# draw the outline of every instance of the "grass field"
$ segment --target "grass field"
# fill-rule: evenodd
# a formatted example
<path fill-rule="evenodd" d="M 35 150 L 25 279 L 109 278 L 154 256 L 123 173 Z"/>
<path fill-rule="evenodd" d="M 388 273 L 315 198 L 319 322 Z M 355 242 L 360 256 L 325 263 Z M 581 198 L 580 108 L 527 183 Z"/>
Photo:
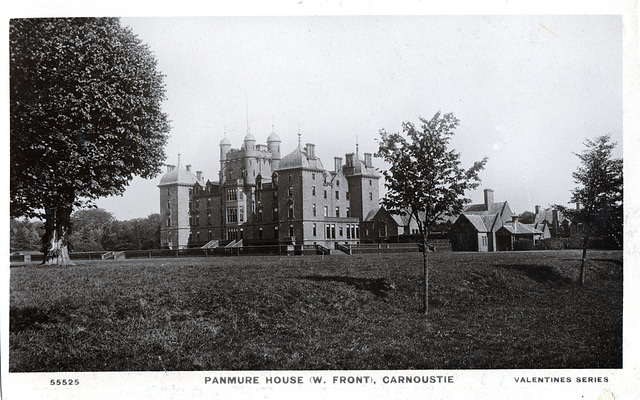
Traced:
<path fill-rule="evenodd" d="M 10 331 L 10 371 L 243 370 L 374 369 L 622 368 L 622 252 L 590 251 L 586 287 L 577 285 L 580 252 L 568 251 L 481 254 L 477 253 L 437 253 L 430 255 L 430 316 L 420 314 L 421 253 L 345 256 L 206 258 L 79 262 L 73 267 L 12 266 L 11 270 Z"/>

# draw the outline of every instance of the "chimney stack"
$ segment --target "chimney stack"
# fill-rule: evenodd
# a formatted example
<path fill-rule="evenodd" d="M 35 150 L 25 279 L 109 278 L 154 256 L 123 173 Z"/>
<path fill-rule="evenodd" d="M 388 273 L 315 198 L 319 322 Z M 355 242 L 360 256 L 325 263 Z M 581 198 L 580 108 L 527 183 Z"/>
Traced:
<path fill-rule="evenodd" d="M 535 216 L 539 215 L 540 213 L 540 207 L 541 206 L 537 205 L 535 207 Z"/>
<path fill-rule="evenodd" d="M 314 159 L 316 158 L 315 153 L 315 144 L 307 143 L 306 145 L 307 157 L 310 159 Z"/>
<path fill-rule="evenodd" d="M 491 189 L 484 189 L 484 202 L 487 209 L 488 210 L 490 205 L 494 203 L 494 191 Z"/>
<path fill-rule="evenodd" d="M 340 157 L 334 157 L 334 161 L 335 171 L 337 173 L 339 172 L 342 166 L 342 158 Z"/>
<path fill-rule="evenodd" d="M 346 166 L 347 167 L 353 167 L 354 165 L 354 153 L 347 153 L 349 154 L 345 154 Z"/>
<path fill-rule="evenodd" d="M 366 167 L 372 167 L 372 154 L 370 153 L 364 153 L 364 162 Z"/>
<path fill-rule="evenodd" d="M 192 166 L 193 165 L 189 164 L 185 166 L 186 170 L 189 172 L 191 172 L 191 168 Z"/>
<path fill-rule="evenodd" d="M 197 179 L 198 181 L 202 180 L 202 171 L 196 171 Z"/>
<path fill-rule="evenodd" d="M 512 215 L 512 220 L 514 232 L 515 234 L 517 231 L 518 215 Z"/>

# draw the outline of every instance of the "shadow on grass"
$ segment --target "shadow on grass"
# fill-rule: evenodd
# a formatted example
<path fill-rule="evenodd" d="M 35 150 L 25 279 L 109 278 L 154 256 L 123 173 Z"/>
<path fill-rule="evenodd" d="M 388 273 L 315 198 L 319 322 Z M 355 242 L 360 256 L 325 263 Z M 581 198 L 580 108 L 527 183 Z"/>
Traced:
<path fill-rule="evenodd" d="M 569 284 L 572 282 L 571 278 L 560 274 L 553 268 L 548 266 L 519 264 L 515 265 L 505 266 L 505 268 L 524 272 L 528 277 L 539 283 Z"/>
<path fill-rule="evenodd" d="M 26 329 L 35 328 L 40 324 L 55 323 L 59 322 L 59 316 L 54 313 L 46 313 L 41 310 L 34 307 L 17 308 L 13 307 L 10 310 L 10 332 L 18 332 L 26 330 Z"/>
<path fill-rule="evenodd" d="M 622 260 L 612 259 L 594 259 L 591 261 L 608 262 L 609 262 L 621 267 L 623 266 L 623 262 Z"/>
<path fill-rule="evenodd" d="M 386 297 L 388 291 L 396 288 L 384 278 L 361 278 L 342 276 L 324 276 L 312 275 L 310 276 L 302 276 L 301 279 L 306 279 L 314 281 L 318 281 L 341 282 L 353 286 L 357 289 L 369 291 L 373 294 L 380 297 Z"/>

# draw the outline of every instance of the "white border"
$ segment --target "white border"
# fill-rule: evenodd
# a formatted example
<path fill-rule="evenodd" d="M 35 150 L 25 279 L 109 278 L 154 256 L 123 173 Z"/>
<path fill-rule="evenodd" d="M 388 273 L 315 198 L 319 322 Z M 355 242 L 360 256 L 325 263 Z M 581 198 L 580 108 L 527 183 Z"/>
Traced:
<path fill-rule="evenodd" d="M 498 398 L 519 399 L 625 399 L 638 398 L 640 375 L 637 307 L 640 297 L 637 290 L 640 274 L 637 268 L 640 242 L 636 228 L 640 212 L 635 194 L 639 193 L 635 173 L 639 168 L 636 152 L 639 147 L 640 75 L 638 17 L 638 2 L 633 0 L 566 1 L 548 0 L 535 2 L 509 1 L 486 1 L 470 2 L 458 0 L 430 2 L 417 0 L 388 2 L 358 1 L 228 1 L 213 5 L 204 5 L 198 1 L 165 2 L 121 0 L 100 2 L 96 1 L 69 0 L 65 1 L 13 1 L 4 6 L 1 48 L 2 65 L 6 73 L 0 87 L 8 100 L 8 18 L 14 17 L 61 16 L 183 16 L 359 15 L 390 15 L 565 14 L 604 14 L 623 15 L 624 51 L 624 147 L 625 172 L 624 329 L 624 370 L 490 370 L 406 371 L 410 375 L 438 375 L 453 376 L 454 384 L 382 385 L 383 376 L 392 374 L 387 371 L 303 371 L 254 372 L 264 383 L 266 376 L 302 376 L 305 383 L 300 385 L 213 385 L 203 383 L 207 376 L 247 375 L 249 373 L 182 372 L 102 373 L 8 373 L 8 310 L 9 306 L 8 227 L 0 231 L 0 251 L 6 262 L 2 275 L 0 319 L 1 325 L 1 398 L 6 399 L 38 399 L 191 398 L 195 399 L 228 398 L 289 398 L 324 399 L 332 396 L 364 398 L 494 399 Z M 334 375 L 367 375 L 379 383 L 343 385 L 330 383 Z M 516 383 L 514 377 L 529 376 L 572 377 L 572 383 Z M 9 161 L 8 131 L 9 109 L 7 100 L 2 114 L 4 146 L 0 146 L 0 156 Z M 52 387 L 49 380 L 68 377 L 80 378 L 82 385 L 75 387 Z M 576 377 L 608 376 L 608 383 L 576 383 Z M 4 195 L 8 199 L 8 168 L 2 168 L 0 174 Z M 309 383 L 311 376 L 322 376 L 327 383 L 316 385 Z M 9 221 L 7 201 L 3 206 L 5 221 Z"/>

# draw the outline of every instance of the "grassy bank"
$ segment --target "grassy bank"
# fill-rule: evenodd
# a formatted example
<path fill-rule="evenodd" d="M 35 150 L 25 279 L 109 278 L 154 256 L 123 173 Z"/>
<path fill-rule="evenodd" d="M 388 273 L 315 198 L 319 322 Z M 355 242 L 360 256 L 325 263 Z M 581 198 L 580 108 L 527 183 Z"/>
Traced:
<path fill-rule="evenodd" d="M 11 270 L 10 339 L 10 371 L 235 370 L 522 368 L 618 368 L 622 366 L 622 252 L 591 252 L 586 287 L 578 286 L 579 251 L 483 254 L 439 253 L 431 255 L 430 284 L 430 315 L 426 319 L 420 312 L 421 255 L 417 253 L 321 257 L 256 257 L 78 262 L 75 267 L 12 266 Z"/>

